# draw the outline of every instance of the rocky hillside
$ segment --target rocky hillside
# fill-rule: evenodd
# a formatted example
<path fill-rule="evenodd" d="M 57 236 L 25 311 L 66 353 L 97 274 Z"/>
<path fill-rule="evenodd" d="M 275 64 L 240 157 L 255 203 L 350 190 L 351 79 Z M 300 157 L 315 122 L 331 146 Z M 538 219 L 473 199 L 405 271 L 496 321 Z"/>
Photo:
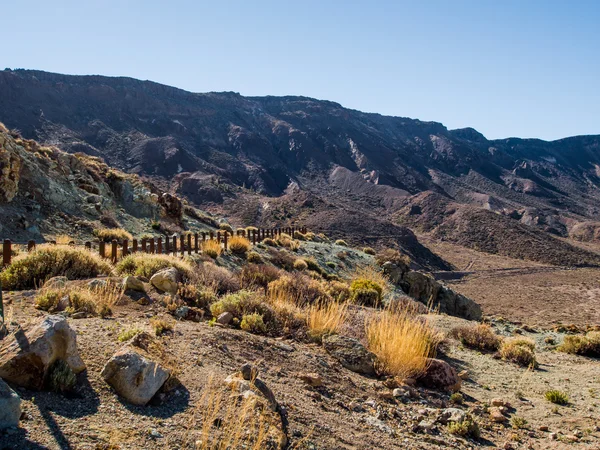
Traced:
<path fill-rule="evenodd" d="M 549 142 L 531 139 L 488 140 L 474 129 L 449 130 L 440 123 L 363 113 L 345 108 L 336 103 L 301 97 L 246 97 L 233 93 L 192 93 L 148 81 L 97 76 L 69 76 L 28 70 L 0 71 L 0 118 L 10 127 L 19 129 L 24 136 L 71 151 L 104 157 L 107 163 L 126 172 L 148 176 L 165 191 L 170 191 L 249 226 L 247 217 L 262 219 L 267 226 L 281 222 L 263 208 L 272 198 L 299 192 L 310 194 L 317 206 L 329 205 L 317 211 L 320 215 L 346 221 L 358 212 L 391 227 L 393 214 L 403 205 L 402 199 L 428 190 L 454 202 L 496 212 L 506 217 L 501 226 L 519 230 L 518 223 L 562 237 L 576 236 L 580 240 L 596 240 L 595 225 L 599 218 L 600 137 L 580 136 Z M 256 200 L 254 209 L 237 207 L 249 200 Z M 327 232 L 336 232 L 327 219 L 323 224 Z M 554 252 L 562 251 L 551 242 Z"/>

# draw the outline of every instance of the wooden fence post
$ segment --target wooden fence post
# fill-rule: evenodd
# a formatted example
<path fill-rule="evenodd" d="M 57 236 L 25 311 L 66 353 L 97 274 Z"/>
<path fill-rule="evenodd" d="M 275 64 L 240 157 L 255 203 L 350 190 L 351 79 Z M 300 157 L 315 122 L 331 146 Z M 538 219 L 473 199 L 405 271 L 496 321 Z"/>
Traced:
<path fill-rule="evenodd" d="M 195 233 L 194 236 L 194 249 L 196 254 L 198 254 L 199 250 L 199 237 L 198 233 Z"/>
<path fill-rule="evenodd" d="M 168 254 L 170 253 L 170 239 L 167 235 L 165 238 L 165 253 Z"/>
<path fill-rule="evenodd" d="M 122 256 L 125 257 L 129 254 L 128 241 L 127 239 L 124 239 L 123 242 Z"/>
<path fill-rule="evenodd" d="M 92 247 L 92 246 L 91 242 L 87 241 L 89 242 L 85 242 L 85 246 L 86 250 L 91 251 Z"/>
<path fill-rule="evenodd" d="M 174 235 L 172 237 L 173 250 L 172 248 L 173 254 L 175 256 L 177 256 L 177 237 L 178 236 Z"/>
<path fill-rule="evenodd" d="M 104 241 L 100 241 L 98 246 L 99 250 L 99 254 L 101 258 L 105 258 L 106 256 L 105 242 Z"/>
<path fill-rule="evenodd" d="M 253 245 L 256 245 L 257 241 L 256 234 L 256 230 L 251 230 L 252 238 Z"/>
<path fill-rule="evenodd" d="M 111 256 L 111 260 L 114 262 L 112 263 L 116 263 L 118 258 L 118 241 L 113 239 L 112 241 Z"/>
<path fill-rule="evenodd" d="M 185 254 L 185 235 L 182 234 L 180 237 L 180 251 L 182 258 Z"/>
<path fill-rule="evenodd" d="M 213 240 L 214 239 L 214 235 L 213 231 L 210 231 L 210 240 Z"/>
<path fill-rule="evenodd" d="M 206 240 L 206 232 L 201 232 L 202 240 L 203 244 Z"/>
<path fill-rule="evenodd" d="M 187 245 L 188 255 L 191 255 L 192 253 L 192 236 L 193 235 L 189 234 L 187 236 Z"/>
<path fill-rule="evenodd" d="M 227 251 L 228 243 L 228 233 L 229 232 L 225 231 L 223 241 L 224 246 L 224 250 Z"/>
<path fill-rule="evenodd" d="M 145 253 L 147 253 L 147 240 L 146 238 L 142 238 L 141 243 L 142 252 Z"/>
<path fill-rule="evenodd" d="M 132 244 L 132 252 L 134 253 L 138 252 L 138 241 L 137 239 L 133 239 Z"/>
<path fill-rule="evenodd" d="M 3 242 L 3 266 L 9 265 L 11 264 L 12 252 L 12 244 L 10 240 L 6 238 Z"/>
<path fill-rule="evenodd" d="M 156 253 L 161 254 L 162 254 L 163 251 L 162 246 L 163 248 L 162 241 L 162 237 L 158 237 L 157 239 L 156 246 Z M 151 253 L 155 253 L 154 250 L 154 239 L 152 239 L 151 244 Z"/>

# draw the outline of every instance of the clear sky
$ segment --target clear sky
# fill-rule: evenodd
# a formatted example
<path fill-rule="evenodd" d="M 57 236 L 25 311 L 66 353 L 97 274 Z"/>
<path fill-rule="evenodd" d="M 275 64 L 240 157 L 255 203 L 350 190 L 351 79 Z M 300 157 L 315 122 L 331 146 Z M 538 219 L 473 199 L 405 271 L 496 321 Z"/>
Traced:
<path fill-rule="evenodd" d="M 38 69 L 62 73 L 120 75 L 151 80 L 196 92 L 235 91 L 245 95 L 302 95 L 336 101 L 347 107 L 366 111 L 442 122 L 449 128 L 472 126 L 491 139 L 513 136 L 551 139 L 580 134 L 600 134 L 600 0 L 454 0 L 290 1 L 94 0 L 5 0 L 0 3 L 2 42 L 1 67 Z"/>

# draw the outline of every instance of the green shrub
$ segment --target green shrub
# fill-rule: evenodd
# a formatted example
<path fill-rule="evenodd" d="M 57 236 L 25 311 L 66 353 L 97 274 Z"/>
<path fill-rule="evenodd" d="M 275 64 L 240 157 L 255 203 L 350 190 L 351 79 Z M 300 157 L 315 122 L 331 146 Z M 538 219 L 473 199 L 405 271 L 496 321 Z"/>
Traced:
<path fill-rule="evenodd" d="M 62 360 L 58 359 L 50 367 L 48 371 L 48 384 L 50 389 L 55 392 L 63 393 L 72 391 L 75 386 L 77 381 L 76 376 L 68 364 Z"/>
<path fill-rule="evenodd" d="M 257 292 L 245 290 L 241 290 L 238 292 L 226 295 L 222 297 L 210 306 L 210 310 L 213 317 L 217 317 L 225 312 L 229 312 L 237 319 L 241 321 L 245 315 L 258 314 L 262 316 L 264 322 L 270 323 L 273 319 L 273 314 L 270 308 L 265 302 L 265 298 Z"/>
<path fill-rule="evenodd" d="M 479 439 L 480 435 L 480 430 L 478 424 L 473 419 L 469 417 L 461 422 L 452 422 L 448 424 L 448 432 L 452 434 L 465 437 L 469 436 L 475 439 Z"/>
<path fill-rule="evenodd" d="M 353 280 L 350 286 L 351 298 L 350 298 L 353 302 L 367 306 L 376 306 L 381 302 L 383 293 L 383 287 L 372 280 L 362 278 L 358 278 Z"/>
<path fill-rule="evenodd" d="M 335 241 L 335 244 L 340 246 L 344 246 L 346 247 L 348 246 L 346 242 L 344 240 L 340 239 L 339 239 Z"/>
<path fill-rule="evenodd" d="M 18 290 L 35 288 L 48 279 L 57 276 L 64 276 L 71 280 L 93 278 L 99 275 L 108 275 L 112 273 L 112 266 L 96 254 L 82 248 L 76 248 L 64 246 L 40 245 L 37 249 L 29 253 L 25 253 L 14 259 L 12 263 L 0 273 L 0 279 L 5 290 Z"/>
<path fill-rule="evenodd" d="M 240 324 L 240 328 L 245 331 L 256 334 L 262 334 L 266 333 L 267 329 L 263 319 L 263 315 L 256 313 L 248 314 L 243 316 Z"/>
<path fill-rule="evenodd" d="M 326 261 L 326 266 L 327 266 L 332 269 L 335 269 L 337 266 L 335 262 L 329 261 L 327 263 Z"/>
<path fill-rule="evenodd" d="M 456 393 L 451 394 L 449 398 L 449 402 L 452 404 L 456 404 L 458 405 L 463 404 L 464 400 L 464 398 L 462 394 L 458 392 L 454 392 Z"/>
<path fill-rule="evenodd" d="M 569 402 L 569 398 L 567 394 L 558 390 L 550 390 L 546 392 L 545 393 L 545 398 L 552 403 L 560 405 L 567 405 Z"/>
<path fill-rule="evenodd" d="M 371 255 L 375 255 L 376 253 L 374 249 L 370 247 L 366 247 L 362 249 L 365 254 Z"/>
<path fill-rule="evenodd" d="M 44 290 L 37 295 L 35 301 L 35 307 L 38 309 L 50 312 L 56 310 L 60 300 L 64 294 L 64 292 L 57 290 Z"/>
<path fill-rule="evenodd" d="M 123 330 L 118 336 L 118 340 L 119 342 L 123 342 L 127 341 L 131 339 L 138 334 L 143 332 L 144 331 L 136 327 L 132 328 L 131 328 Z"/>
<path fill-rule="evenodd" d="M 344 302 L 348 300 L 351 294 L 349 286 L 345 283 L 337 280 L 329 281 L 327 292 L 331 297 L 334 300 L 338 302 Z"/>
<path fill-rule="evenodd" d="M 527 424 L 527 420 L 521 417 L 517 416 L 513 416 L 510 421 L 511 423 L 512 428 L 517 429 L 522 429 L 526 428 Z"/>
<path fill-rule="evenodd" d="M 189 278 L 193 272 L 192 265 L 187 261 L 171 255 L 159 254 L 134 253 L 127 256 L 118 262 L 115 269 L 119 275 L 133 275 L 139 277 L 145 277 L 149 279 L 155 274 L 160 271 L 167 268 L 174 267 L 182 273 L 185 278 Z"/>
<path fill-rule="evenodd" d="M 169 320 L 157 317 L 155 317 L 150 320 L 150 323 L 155 332 L 155 336 L 160 336 L 167 333 L 172 332 L 175 326 L 174 322 Z"/>
<path fill-rule="evenodd" d="M 307 269 L 311 271 L 315 272 L 321 275 L 323 275 L 324 272 L 317 262 L 317 261 L 311 258 L 306 258 L 305 261 L 307 265 Z"/>

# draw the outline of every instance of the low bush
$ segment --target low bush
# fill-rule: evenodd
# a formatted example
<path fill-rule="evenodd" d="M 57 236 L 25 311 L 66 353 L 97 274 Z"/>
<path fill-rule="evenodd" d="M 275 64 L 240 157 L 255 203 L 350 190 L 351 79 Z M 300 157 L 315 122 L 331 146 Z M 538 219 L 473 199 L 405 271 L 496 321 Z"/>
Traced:
<path fill-rule="evenodd" d="M 329 282 L 327 288 L 327 292 L 333 300 L 340 302 L 344 302 L 350 299 L 351 293 L 349 286 L 346 283 L 339 281 L 334 280 Z"/>
<path fill-rule="evenodd" d="M 395 249 L 387 248 L 377 253 L 375 257 L 376 263 L 380 266 L 389 261 L 398 266 L 404 271 L 406 271 L 409 269 L 411 261 L 409 257 L 403 254 L 399 251 Z"/>
<path fill-rule="evenodd" d="M 309 306 L 307 313 L 307 323 L 309 336 L 314 340 L 318 342 L 322 341 L 323 337 L 330 335 L 339 333 L 347 319 L 348 313 L 346 304 L 334 302 L 329 302 L 325 303 L 319 303 Z"/>
<path fill-rule="evenodd" d="M 307 269 L 316 273 L 322 276 L 325 272 L 320 266 L 316 260 L 311 258 L 306 258 L 305 261 L 307 264 Z"/>
<path fill-rule="evenodd" d="M 240 236 L 232 236 L 228 243 L 230 251 L 235 254 L 241 255 L 246 254 L 249 250 L 251 246 L 250 241 L 244 237 Z"/>
<path fill-rule="evenodd" d="M 557 390 L 550 390 L 545 392 L 545 398 L 552 403 L 560 405 L 567 405 L 569 402 L 569 398 L 567 394 L 561 391 Z"/>
<path fill-rule="evenodd" d="M 109 229 L 94 229 L 93 234 L 100 240 L 106 242 L 111 242 L 114 240 L 121 242 L 124 240 L 132 241 L 133 237 L 130 233 L 125 230 L 121 228 L 111 228 Z"/>
<path fill-rule="evenodd" d="M 36 250 L 20 255 L 0 273 L 0 279 L 5 290 L 12 290 L 31 289 L 43 284 L 47 279 L 57 276 L 64 276 L 71 280 L 93 278 L 98 276 L 111 274 L 113 269 L 111 265 L 96 254 L 82 248 L 48 245 L 39 245 Z"/>
<path fill-rule="evenodd" d="M 53 392 L 65 393 L 73 390 L 77 381 L 75 374 L 67 363 L 61 359 L 58 359 L 49 367 L 47 377 L 49 387 Z"/>
<path fill-rule="evenodd" d="M 133 275 L 139 277 L 145 277 L 149 279 L 155 274 L 161 270 L 173 267 L 180 271 L 186 279 L 190 278 L 193 271 L 193 267 L 187 260 L 183 260 L 174 255 L 158 254 L 134 253 L 127 256 L 118 262 L 115 268 L 116 272 L 120 275 Z"/>
<path fill-rule="evenodd" d="M 345 240 L 339 239 L 335 241 L 335 244 L 339 246 L 343 246 L 346 247 L 349 245 L 344 241 Z"/>
<path fill-rule="evenodd" d="M 237 291 L 241 289 L 240 279 L 226 268 L 218 266 L 211 262 L 206 262 L 197 267 L 193 276 L 194 283 L 201 285 L 213 290 L 216 294 L 221 295 Z"/>
<path fill-rule="evenodd" d="M 294 263 L 294 269 L 299 271 L 303 271 L 307 269 L 309 267 L 308 266 L 307 262 L 303 259 L 296 259 Z"/>
<path fill-rule="evenodd" d="M 457 327 L 453 329 L 451 334 L 464 345 L 470 348 L 487 351 L 497 351 L 502 342 L 502 338 L 496 334 L 490 325 L 484 324 L 479 324 L 475 325 Z"/>
<path fill-rule="evenodd" d="M 366 326 L 366 332 L 369 349 L 378 357 L 376 367 L 381 374 L 386 374 L 402 378 L 415 378 L 424 372 L 427 366 L 427 358 L 434 355 L 439 339 L 438 335 L 431 329 L 426 321 L 415 318 L 406 312 L 392 312 L 386 309 L 367 321 Z"/>
<path fill-rule="evenodd" d="M 557 348 L 559 351 L 567 353 L 593 357 L 600 357 L 600 332 L 596 331 L 591 331 L 584 335 L 569 335 L 565 336 L 563 343 Z"/>
<path fill-rule="evenodd" d="M 207 240 L 201 243 L 201 248 L 202 252 L 210 257 L 214 259 L 218 258 L 222 254 L 223 250 L 221 244 L 216 241 L 217 240 Z"/>
<path fill-rule="evenodd" d="M 371 255 L 375 255 L 376 253 L 374 249 L 370 247 L 366 247 L 362 249 L 365 254 Z"/>
<path fill-rule="evenodd" d="M 272 298 L 278 298 L 286 302 L 301 306 L 331 300 L 324 283 L 310 278 L 302 273 L 297 272 L 292 274 L 286 274 L 282 276 L 277 280 L 270 282 L 268 286 L 268 295 Z"/>
<path fill-rule="evenodd" d="M 281 251 L 274 249 L 269 249 L 269 259 L 272 264 L 283 269 L 287 271 L 292 271 L 294 263 L 296 258 L 285 251 Z"/>
<path fill-rule="evenodd" d="M 451 394 L 449 398 L 449 401 L 451 404 L 460 405 L 464 403 L 464 398 L 462 394 L 458 392 L 454 392 L 456 393 Z"/>
<path fill-rule="evenodd" d="M 243 266 L 240 272 L 240 276 L 241 286 L 247 289 L 251 289 L 259 287 L 266 290 L 269 283 L 278 279 L 281 275 L 281 271 L 275 267 L 263 264 L 248 264 Z"/>
<path fill-rule="evenodd" d="M 245 331 L 255 334 L 263 334 L 267 332 L 267 328 L 264 322 L 262 315 L 257 313 L 253 313 L 251 314 L 247 314 L 243 316 L 240 324 L 240 328 Z"/>
<path fill-rule="evenodd" d="M 259 253 L 251 251 L 247 254 L 246 258 L 249 263 L 259 264 L 263 262 L 263 260 Z"/>
<path fill-rule="evenodd" d="M 133 328 L 129 328 L 124 330 L 119 333 L 118 338 L 117 338 L 119 342 L 124 342 L 129 340 L 136 336 L 138 334 L 142 333 L 143 331 L 142 329 L 135 327 Z"/>
<path fill-rule="evenodd" d="M 161 336 L 167 333 L 172 332 L 175 326 L 175 322 L 164 318 L 155 317 L 150 320 L 150 325 L 154 330 L 156 336 Z"/>
<path fill-rule="evenodd" d="M 509 361 L 519 364 L 519 365 L 534 368 L 538 367 L 535 355 L 535 343 L 531 340 L 516 338 L 504 340 L 501 345 L 499 353 L 502 358 Z"/>
<path fill-rule="evenodd" d="M 355 303 L 368 306 L 376 306 L 380 304 L 382 300 L 383 287 L 378 283 L 370 279 L 362 278 L 356 278 L 351 282 L 350 289 L 350 300 Z"/>
<path fill-rule="evenodd" d="M 255 314 L 260 315 L 262 321 L 265 326 L 265 330 L 276 328 L 275 315 L 272 309 L 266 302 L 265 296 L 255 291 L 241 290 L 235 293 L 226 295 L 222 297 L 210 306 L 210 310 L 213 317 L 217 317 L 225 312 L 230 312 L 240 325 L 244 317 Z M 248 319 L 248 323 L 254 319 Z"/>
<path fill-rule="evenodd" d="M 480 429 L 478 424 L 470 416 L 461 422 L 450 422 L 447 427 L 449 433 L 460 436 L 465 437 L 469 436 L 475 439 L 479 439 L 480 435 Z"/>
<path fill-rule="evenodd" d="M 300 243 L 297 241 L 293 239 L 288 235 L 287 234 L 283 234 L 277 238 L 276 243 L 280 246 L 288 249 L 292 251 L 296 251 L 300 248 Z"/>
<path fill-rule="evenodd" d="M 519 416 L 513 416 L 510 421 L 511 425 L 513 429 L 522 429 L 526 428 L 527 424 L 527 420 Z"/>
<path fill-rule="evenodd" d="M 203 285 L 198 285 L 190 283 L 183 284 L 180 284 L 177 294 L 187 305 L 207 309 L 217 298 L 214 290 Z"/>

